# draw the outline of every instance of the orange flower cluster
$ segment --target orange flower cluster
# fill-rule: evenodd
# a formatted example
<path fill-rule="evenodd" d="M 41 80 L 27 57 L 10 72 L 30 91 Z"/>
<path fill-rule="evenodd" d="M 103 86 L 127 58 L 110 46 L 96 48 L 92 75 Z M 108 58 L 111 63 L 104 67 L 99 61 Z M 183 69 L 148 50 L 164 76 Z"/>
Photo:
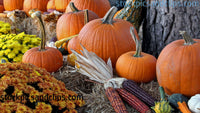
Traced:
<path fill-rule="evenodd" d="M 70 113 L 74 113 L 78 112 L 74 109 L 77 107 L 83 106 L 85 103 L 83 99 L 84 98 L 74 98 L 80 96 L 76 93 L 72 91 L 66 89 L 64 83 L 56 79 L 45 70 L 34 66 L 30 64 L 20 63 L 2 63 L 4 64 L 0 64 L 0 109 L 1 113 L 5 113 L 14 112 L 19 113 L 24 112 L 29 113 L 39 113 L 43 112 L 46 113 L 57 112 Z"/>

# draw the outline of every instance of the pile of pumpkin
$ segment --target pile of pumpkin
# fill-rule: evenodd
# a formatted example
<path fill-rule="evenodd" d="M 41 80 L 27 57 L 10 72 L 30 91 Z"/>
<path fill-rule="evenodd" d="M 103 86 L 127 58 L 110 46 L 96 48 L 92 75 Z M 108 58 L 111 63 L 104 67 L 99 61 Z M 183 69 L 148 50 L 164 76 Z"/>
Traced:
<path fill-rule="evenodd" d="M 180 32 L 184 39 L 185 40 L 178 40 L 171 43 L 164 48 L 157 59 L 153 56 L 142 52 L 142 41 L 138 36 L 137 31 L 132 24 L 134 24 L 125 20 L 131 15 L 126 15 L 127 18 L 117 19 L 113 17 L 119 17 L 120 11 L 117 15 L 117 8 L 115 7 L 110 8 L 109 0 L 70 0 L 48 0 L 11 0 L 4 0 L 3 3 L 5 10 L 13 10 L 17 9 L 24 10 L 27 14 L 37 18 L 40 22 L 43 35 L 42 42 L 40 47 L 31 49 L 26 52 L 23 57 L 22 62 L 34 64 L 39 67 L 44 68 L 49 72 L 56 72 L 63 64 L 63 56 L 57 49 L 50 47 L 45 47 L 45 32 L 43 23 L 41 19 L 41 15 L 40 11 L 44 12 L 49 11 L 56 10 L 61 12 L 65 12 L 58 20 L 56 28 L 57 38 L 56 47 L 60 47 L 63 48 L 70 53 L 69 60 L 70 62 L 73 58 L 76 60 L 78 56 L 74 54 L 74 50 L 79 53 L 83 50 L 81 46 L 85 47 L 86 50 L 94 52 L 99 57 L 104 60 L 90 59 L 94 62 L 111 60 L 112 65 L 116 70 L 117 74 L 121 77 L 134 81 L 138 83 L 145 82 L 143 83 L 149 82 L 157 78 L 159 85 L 163 87 L 165 91 L 168 95 L 172 95 L 168 99 L 172 105 L 179 107 L 180 110 L 185 113 L 190 111 L 198 113 L 199 111 L 199 100 L 200 87 L 197 85 L 200 80 L 199 69 L 200 63 L 199 58 L 199 48 L 200 46 L 198 38 L 193 40 L 185 31 Z M 166 104 L 162 101 L 167 101 L 163 93 L 162 88 L 160 88 L 161 92 L 161 102 L 155 105 L 154 110 L 158 113 L 165 113 L 172 112 L 171 109 L 166 109 L 169 104 Z M 80 65 L 76 65 L 77 69 L 82 69 L 81 65 L 85 66 L 82 62 L 76 61 Z M 188 102 L 189 109 L 186 109 L 187 97 L 193 96 Z M 131 100 L 133 104 L 137 104 L 134 100 Z M 30 10 L 36 8 L 36 11 Z M 127 4 L 131 1 L 127 0 Z M 86 56 L 89 54 L 81 54 Z M 124 6 L 128 8 L 128 5 Z M 117 107 L 113 104 L 114 107 Z"/>

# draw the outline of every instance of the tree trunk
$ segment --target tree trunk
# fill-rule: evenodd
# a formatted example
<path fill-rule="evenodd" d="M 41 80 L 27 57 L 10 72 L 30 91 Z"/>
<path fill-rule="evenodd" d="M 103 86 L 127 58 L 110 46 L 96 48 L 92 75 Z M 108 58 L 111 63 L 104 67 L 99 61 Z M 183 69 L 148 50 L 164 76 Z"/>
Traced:
<path fill-rule="evenodd" d="M 200 0 L 190 0 L 192 1 L 184 0 L 174 0 L 176 1 L 168 0 L 154 0 L 156 1 L 151 1 L 151 3 L 147 3 L 151 5 L 152 6 L 147 6 L 146 9 L 146 14 L 143 25 L 143 51 L 151 54 L 157 57 L 163 48 L 168 44 L 173 41 L 178 39 L 182 39 L 182 38 L 179 33 L 180 30 L 185 30 L 191 37 L 196 38 L 200 38 Z M 153 2 L 157 2 L 157 6 L 153 6 Z M 175 7 L 175 3 L 178 4 L 180 5 L 176 6 Z M 150 2 L 149 0 L 146 1 Z M 162 3 L 167 2 L 164 4 Z"/>

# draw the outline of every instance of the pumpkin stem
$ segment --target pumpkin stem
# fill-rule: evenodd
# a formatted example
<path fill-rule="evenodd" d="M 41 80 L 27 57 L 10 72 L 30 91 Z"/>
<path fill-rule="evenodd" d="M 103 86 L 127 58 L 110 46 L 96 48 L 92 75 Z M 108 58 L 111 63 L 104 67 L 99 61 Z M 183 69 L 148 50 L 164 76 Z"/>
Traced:
<path fill-rule="evenodd" d="M 179 31 L 183 38 L 185 42 L 184 45 L 191 45 L 197 42 L 195 41 L 188 35 L 186 31 Z"/>
<path fill-rule="evenodd" d="M 87 8 L 84 12 L 84 25 L 88 23 L 89 21 L 88 10 Z"/>
<path fill-rule="evenodd" d="M 113 6 L 106 14 L 103 18 L 102 21 L 103 24 L 112 24 L 113 22 L 113 18 L 117 11 L 118 10 L 117 7 Z"/>
<path fill-rule="evenodd" d="M 183 103 L 179 102 L 177 103 L 179 107 L 178 107 L 181 112 L 184 113 L 191 113 L 191 111 L 189 110 L 185 101 L 181 102 Z"/>
<path fill-rule="evenodd" d="M 136 44 L 136 51 L 134 55 L 134 57 L 141 57 L 142 47 L 142 43 L 140 38 L 138 39 L 135 34 L 135 30 L 134 27 L 131 27 L 130 30 L 131 35 Z"/>
<path fill-rule="evenodd" d="M 45 50 L 46 38 L 46 36 L 44 24 L 42 20 L 41 13 L 40 11 L 30 11 L 31 17 L 33 18 L 37 17 L 39 21 L 41 29 L 42 35 L 41 42 L 40 51 L 41 51 Z"/>
<path fill-rule="evenodd" d="M 75 6 L 73 2 L 71 2 L 70 1 L 69 6 L 73 13 L 74 12 L 78 12 L 79 11 Z"/>
<path fill-rule="evenodd" d="M 160 86 L 159 89 L 161 99 L 162 100 L 160 101 L 165 100 L 165 93 L 163 87 Z"/>

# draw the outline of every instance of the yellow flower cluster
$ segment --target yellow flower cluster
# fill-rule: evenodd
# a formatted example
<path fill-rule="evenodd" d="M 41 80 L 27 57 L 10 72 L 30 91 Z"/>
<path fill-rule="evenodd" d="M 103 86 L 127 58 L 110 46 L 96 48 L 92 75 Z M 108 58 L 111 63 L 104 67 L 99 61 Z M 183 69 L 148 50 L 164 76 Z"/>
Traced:
<path fill-rule="evenodd" d="M 0 64 L 0 109 L 1 113 L 9 113 L 13 112 L 20 113 L 49 113 L 53 112 L 66 113 L 77 113 L 76 109 L 74 109 L 78 106 L 82 106 L 86 103 L 85 102 L 82 98 L 77 98 L 73 99 L 72 100 L 73 96 L 78 96 L 78 94 L 72 91 L 66 89 L 64 83 L 56 79 L 51 75 L 44 69 L 39 68 L 33 65 L 24 63 L 11 63 L 7 62 L 9 63 L 4 63 Z M 51 99 L 49 98 L 43 99 L 46 97 L 50 97 L 51 95 Z M 63 100 L 63 97 L 65 97 L 65 100 Z M 57 97 L 60 96 L 60 98 Z M 12 98 L 7 98 L 10 97 Z M 41 97 L 43 98 L 38 98 Z M 70 97 L 72 98 L 67 98 Z"/>
<path fill-rule="evenodd" d="M 0 35 L 0 59 L 3 59 L 7 61 L 8 62 L 20 62 L 22 59 L 23 54 L 28 50 L 31 48 L 39 46 L 40 42 L 41 44 L 41 39 L 35 35 L 28 35 L 23 32 L 19 34 L 12 34 Z"/>
<path fill-rule="evenodd" d="M 2 21 L 0 21 L 0 35 L 5 34 L 7 34 L 11 32 L 11 25 L 8 23 L 6 23 Z"/>

